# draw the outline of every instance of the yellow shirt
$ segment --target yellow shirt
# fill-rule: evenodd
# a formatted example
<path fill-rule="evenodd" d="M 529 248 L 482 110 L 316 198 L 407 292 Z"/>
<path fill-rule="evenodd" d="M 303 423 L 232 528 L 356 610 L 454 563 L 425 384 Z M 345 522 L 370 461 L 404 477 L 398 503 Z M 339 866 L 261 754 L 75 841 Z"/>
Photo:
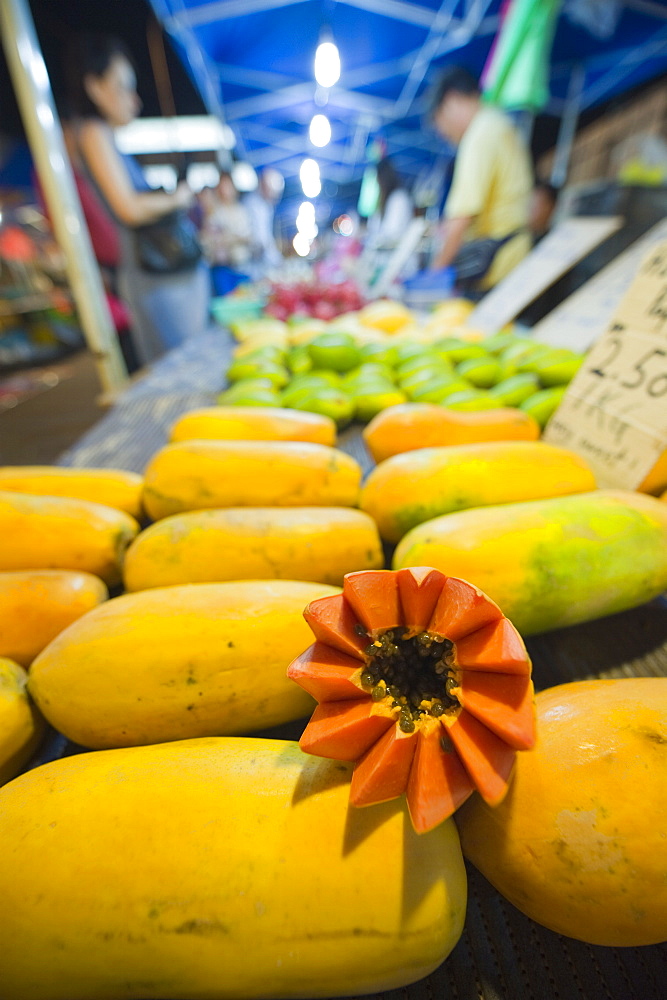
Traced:
<path fill-rule="evenodd" d="M 508 117 L 494 107 L 482 105 L 463 135 L 457 151 L 452 185 L 445 206 L 445 216 L 449 218 L 474 217 L 465 237 L 465 241 L 486 237 L 500 238 L 517 229 L 528 226 L 529 204 L 533 183 L 532 168 L 527 150 L 519 134 Z M 479 285 L 483 288 L 492 287 L 515 267 L 531 248 L 530 236 L 527 232 L 519 235 L 499 249 L 489 273 Z"/>

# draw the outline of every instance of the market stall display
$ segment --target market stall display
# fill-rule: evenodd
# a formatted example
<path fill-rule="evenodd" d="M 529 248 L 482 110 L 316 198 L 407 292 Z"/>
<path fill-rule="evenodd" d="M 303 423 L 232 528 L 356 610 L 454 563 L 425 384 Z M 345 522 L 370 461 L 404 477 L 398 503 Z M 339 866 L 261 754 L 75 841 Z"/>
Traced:
<path fill-rule="evenodd" d="M 659 967 L 662 948 L 642 948 L 638 954 L 632 946 L 619 949 L 601 948 L 590 949 L 570 939 L 556 936 L 511 908 L 498 893 L 476 875 L 473 868 L 469 867 L 467 873 L 469 899 L 465 926 L 462 931 L 458 916 L 452 924 L 452 911 L 447 909 L 448 916 L 443 925 L 443 939 L 438 947 L 442 949 L 435 958 L 429 960 L 438 968 L 430 972 L 427 965 L 422 967 L 427 977 L 422 983 L 416 983 L 422 976 L 421 970 L 415 972 L 416 966 L 402 960 L 398 963 L 401 969 L 396 978 L 390 981 L 374 978 L 359 981 L 358 994 L 363 990 L 383 990 L 400 982 L 409 997 L 418 997 L 420 989 L 428 988 L 444 996 L 452 995 L 455 988 L 460 996 L 471 997 L 481 995 L 486 997 L 497 996 L 509 999 L 519 995 L 539 995 L 546 969 L 563 991 L 569 981 L 570 995 L 582 1000 L 589 1000 L 584 987 L 577 986 L 578 993 L 572 991 L 571 969 L 576 968 L 577 982 L 593 984 L 590 989 L 606 989 L 612 999 L 624 1000 L 623 983 L 619 969 L 625 970 L 624 975 L 632 975 L 634 982 L 640 984 L 646 997 L 658 999 L 659 993 L 653 986 L 659 982 L 656 971 Z M 99 426 L 92 431 L 65 459 L 72 466 L 86 465 L 99 468 L 105 465 L 130 468 L 141 474 L 153 454 L 165 446 L 172 426 L 188 411 L 212 406 L 217 391 L 215 381 L 219 377 L 222 350 L 219 336 L 201 339 L 195 352 L 194 345 L 184 348 L 175 358 L 167 358 L 143 384 L 138 383 Z M 602 618 L 597 625 L 593 622 L 529 638 L 526 643 L 530 655 L 534 662 L 533 671 L 536 687 L 542 689 L 564 681 L 586 676 L 619 676 L 629 670 L 637 674 L 667 674 L 667 662 L 659 646 L 664 640 L 664 605 L 654 600 L 653 604 L 642 604 L 633 611 L 613 617 Z M 52 766 L 58 768 L 53 777 L 63 781 L 71 791 L 66 793 L 70 802 L 86 800 L 86 813 L 97 830 L 108 829 L 109 809 L 118 815 L 119 801 L 103 777 L 99 796 L 92 803 L 87 791 L 87 775 L 96 775 L 95 754 L 81 754 L 81 744 L 73 744 L 51 731 L 41 755 L 32 762 L 39 763 L 67 754 L 78 753 L 72 762 L 58 761 Z M 349 823 L 371 823 L 375 809 L 380 811 L 387 820 L 376 829 L 387 830 L 400 820 L 402 833 L 401 837 L 405 836 L 407 816 L 401 798 L 394 803 L 355 809 L 347 822 L 348 836 L 353 836 Z M 89 627 L 85 624 L 87 619 L 94 625 L 98 615 L 104 611 L 103 617 L 119 606 L 124 607 L 130 601 L 147 595 L 145 599 L 150 601 L 150 594 L 158 594 L 159 590 L 149 590 L 142 593 L 114 598 L 83 618 L 52 644 L 52 651 L 59 649 L 58 644 L 67 643 L 74 655 L 80 657 L 82 652 L 76 653 L 75 629 Z M 283 724 L 276 729 L 264 729 L 272 724 L 267 716 L 263 722 L 258 719 L 250 724 L 266 736 L 288 741 L 280 744 L 284 753 L 297 753 L 290 740 L 298 739 L 302 732 L 310 708 L 300 708 L 298 721 Z M 336 450 L 346 452 L 359 466 L 366 477 L 371 470 L 371 463 L 357 427 L 340 433 L 336 441 Z M 137 759 L 137 792 L 132 794 L 123 809 L 128 817 L 132 815 L 138 801 L 151 801 L 150 789 L 156 785 L 150 775 L 154 774 L 151 764 L 145 772 L 144 765 Z M 341 809 L 349 796 L 350 766 L 341 762 L 339 772 L 327 770 L 336 766 L 333 762 L 318 761 L 315 765 L 323 779 L 325 774 L 336 774 L 337 808 Z M 170 816 L 183 815 L 183 827 L 171 821 L 158 824 L 153 830 L 163 829 L 165 834 L 158 834 L 161 843 L 167 848 L 165 837 L 169 829 L 174 839 L 168 853 L 171 858 L 177 849 L 176 845 L 183 842 L 188 821 L 188 810 L 178 809 L 166 804 Z M 330 970 L 317 965 L 308 989 L 308 996 L 331 996 L 333 980 Z M 157 767 L 162 756 L 172 762 L 181 758 L 173 755 L 183 754 L 183 768 L 193 752 L 183 744 L 158 744 L 150 753 Z M 132 872 L 139 861 L 137 855 L 118 850 L 108 856 L 123 859 L 123 874 L 117 869 L 114 876 L 123 888 L 132 880 Z M 109 664 L 114 663 L 116 671 L 125 662 L 131 679 L 137 672 L 136 651 L 110 656 Z M 185 665 L 181 670 L 176 667 L 171 679 L 176 681 L 173 691 L 180 691 L 177 677 L 182 676 L 182 693 L 186 699 L 201 688 L 186 682 L 189 676 L 188 669 Z M 201 661 L 193 646 L 197 627 L 194 619 L 187 629 L 188 640 L 184 654 L 183 664 Z M 157 641 L 147 633 L 148 620 L 139 614 L 131 617 L 132 629 L 146 631 L 146 641 L 142 644 L 147 656 Z M 34 814 L 39 816 L 41 766 L 21 781 L 35 782 L 33 804 Z M 186 1000 L 197 979 L 181 980 L 173 988 L 171 995 L 177 1000 Z M 28 974 L 24 966 L 8 966 L 4 952 L 0 948 L 0 969 L 5 961 L 6 975 L 22 980 Z M 95 646 L 121 639 L 129 633 L 126 627 L 112 628 L 111 633 L 104 641 L 98 628 Z M 200 906 L 193 901 L 193 909 L 183 916 L 179 912 L 177 926 L 202 919 Z M 94 980 L 101 974 L 95 958 L 96 948 L 91 946 L 85 966 Z M 77 995 L 71 991 L 76 985 L 78 972 L 67 968 L 63 981 L 68 997 Z M 422 852 L 428 850 L 424 838 L 436 834 L 439 844 L 445 827 L 439 826 L 431 834 L 421 835 L 416 842 L 416 850 Z M 236 582 L 225 584 L 191 584 L 188 589 L 226 587 L 237 593 L 242 584 Z M 148 537 L 151 532 L 178 519 L 171 516 L 157 522 L 154 528 L 145 528 L 136 538 L 139 545 L 144 534 Z M 529 970 L 526 961 L 527 949 L 537 947 L 542 957 Z M 173 607 L 172 603 L 166 608 L 167 614 L 161 620 L 172 630 L 177 627 Z M 85 900 L 81 900 L 84 909 L 72 913 L 73 929 L 79 920 L 88 925 L 89 919 L 86 915 Z M 210 760 L 214 751 L 209 737 L 199 737 L 208 743 L 198 756 L 199 760 Z M 193 703 L 192 699 L 183 703 L 181 712 L 176 712 L 174 718 L 185 716 L 188 722 L 195 711 L 187 708 Z M 127 953 L 118 951 L 118 966 L 130 969 L 128 962 L 136 960 Z M 368 887 L 370 879 L 374 878 L 374 868 L 369 856 L 368 864 L 365 868 L 364 885 Z M 94 851 L 87 855 L 82 846 L 81 865 L 89 864 L 84 858 L 89 856 L 91 866 L 98 863 Z M 254 810 L 253 791 L 243 792 L 246 809 Z M 95 725 L 96 713 L 92 701 L 83 716 Z M 49 995 L 43 981 L 34 986 L 39 1000 Z M 320 809 L 318 797 L 305 797 L 310 809 Z M 119 767 L 134 769 L 133 758 L 118 760 Z M 183 933 L 184 955 L 190 954 L 190 935 Z M 289 683 L 298 693 L 299 689 L 293 682 L 288 682 L 284 675 L 287 665 L 285 661 L 280 668 L 284 684 Z M 199 372 L 205 372 L 209 388 L 194 392 L 194 385 L 206 385 Z M 360 834 L 354 842 L 372 848 L 372 842 Z M 307 820 L 310 837 L 317 814 L 310 812 Z M 260 845 L 268 843 L 261 833 L 255 843 L 255 851 L 265 849 Z M 601 580 L 597 587 L 597 592 L 608 592 L 612 587 Z M 368 971 L 372 977 L 377 976 L 377 966 L 384 961 L 367 961 L 367 968 L 374 964 L 376 971 Z M 176 651 L 176 641 L 167 642 L 169 655 L 172 659 Z M 300 620 L 303 627 L 307 629 L 300 615 L 308 600 L 295 613 L 294 621 Z M 226 921 L 221 914 L 211 911 L 208 920 Z M 430 882 L 426 879 L 420 883 L 419 896 L 428 889 Z M 76 786 L 69 784 L 72 767 L 77 771 Z M 494 560 L 507 567 L 515 556 Z M 243 925 L 251 928 L 253 917 L 241 915 L 238 918 L 249 923 Z M 49 968 L 51 961 L 48 950 L 44 952 L 44 967 Z M 95 675 L 81 669 L 80 676 L 83 682 L 86 673 L 91 675 L 85 683 L 90 683 Z M 300 641 L 304 650 L 313 637 L 303 636 Z M 72 709 L 69 725 L 79 725 L 75 718 L 76 712 Z M 52 654 L 47 649 L 42 655 L 45 665 Z M 297 509 L 275 507 L 273 517 L 279 512 Z M 65 815 L 69 813 L 70 806 L 65 806 L 61 821 L 66 824 Z M 238 508 L 247 517 L 254 508 Z M 262 659 L 255 652 L 251 658 L 255 665 Z M 140 691 L 135 698 L 135 708 L 141 708 L 142 702 L 136 702 L 136 697 L 145 697 Z M 449 958 L 441 965 L 442 956 L 453 948 Z M 649 503 L 662 507 L 661 501 L 646 498 Z M 645 592 L 636 599 L 644 602 L 650 595 Z M 246 586 L 249 594 L 258 586 L 251 583 Z M 168 385 L 172 385 L 172 396 L 164 392 Z M 78 761 L 83 765 L 90 759 L 90 772 L 87 765 L 81 770 Z M 177 793 L 182 797 L 187 785 L 179 785 L 181 791 Z M 274 786 L 276 795 L 281 796 L 280 785 Z M 246 623 L 249 635 L 254 634 L 250 631 L 251 617 Z M 7 785 L 6 794 L 12 793 L 13 785 Z M 17 891 L 22 891 L 19 882 L 13 881 Z M 476 508 L 471 513 L 482 513 L 485 508 Z M 470 511 L 446 516 L 461 517 Z M 163 995 L 168 996 L 167 988 L 163 980 Z M 93 843 L 92 827 L 87 843 Z M 76 822 L 80 830 L 81 815 L 80 811 Z M 260 692 L 266 684 L 259 678 Z M 4 792 L 0 792 L 0 810 L 2 806 Z M 179 586 L 167 588 L 173 592 L 180 590 Z M 133 749 L 140 754 L 149 753 L 138 748 Z M 367 936 L 362 932 L 359 936 L 364 943 Z M 567 498 L 560 498 L 553 503 L 563 503 Z M 210 377 L 214 368 L 219 373 L 214 377 Z M 261 447 L 266 448 L 272 442 L 263 442 Z M 200 826 L 201 814 L 200 810 L 196 822 Z M 68 837 L 63 833 L 63 849 Z M 415 870 L 416 861 L 409 866 L 411 871 Z M 77 957 L 75 964 L 81 969 L 81 962 Z M 44 865 L 44 855 L 42 850 L 41 871 Z M 350 858 L 358 857 L 357 851 L 353 851 Z M 208 990 L 215 990 L 209 979 Z M 349 506 L 348 511 L 354 514 L 354 506 Z M 343 540 L 342 531 L 339 535 L 339 545 Z M 195 945 L 203 935 L 196 935 Z M 236 641 L 230 632 L 229 642 Z M 63 892 L 68 893 L 69 889 L 63 884 Z M 322 897 L 322 892 L 318 892 L 318 904 Z M 119 837 L 122 833 L 124 826 L 120 824 Z M 485 510 L 497 511 L 501 508 L 496 507 Z M 316 819 L 326 825 L 327 819 Z M 332 875 L 336 876 L 338 869 L 334 867 Z M 385 897 L 377 897 L 379 905 Z M 475 986 L 476 977 L 482 985 Z M 256 693 L 251 701 L 258 702 Z M 204 641 L 207 650 L 212 645 Z M 382 882 L 386 883 L 386 876 L 382 874 Z M 103 696 L 102 700 L 106 703 L 109 697 Z M 528 503 L 514 506 L 528 507 Z M 67 690 L 74 690 L 69 682 Z M 377 860 L 377 853 L 373 850 L 373 857 Z M 55 865 L 57 856 L 54 852 L 53 859 Z M 131 753 L 127 750 L 113 753 Z M 191 774 L 193 765 L 187 765 Z M 460 934 L 459 945 L 454 946 Z M 44 768 L 46 778 L 50 772 Z M 210 992 L 209 996 L 216 996 L 216 992 Z M 233 628 L 238 631 L 238 621 Z M 442 858 L 442 848 L 437 850 Z M 270 976 L 270 972 L 262 972 L 266 976 Z M 206 758 L 200 756 L 205 750 Z M 258 681 L 252 674 L 255 685 Z M 16 954 L 16 949 L 12 949 L 11 954 Z M 276 441 L 279 450 L 282 445 Z M 284 660 L 290 659 L 285 653 Z M 223 756 L 227 760 L 227 750 Z M 234 738 L 234 747 L 238 738 Z M 656 743 L 656 752 L 660 752 Z M 99 839 L 101 833 L 94 836 Z"/>

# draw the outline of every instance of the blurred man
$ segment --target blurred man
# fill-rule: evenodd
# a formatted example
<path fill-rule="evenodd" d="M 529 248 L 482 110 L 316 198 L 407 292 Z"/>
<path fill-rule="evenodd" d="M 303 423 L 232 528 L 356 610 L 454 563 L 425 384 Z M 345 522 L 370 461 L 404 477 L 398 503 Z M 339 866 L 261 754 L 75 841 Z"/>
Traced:
<path fill-rule="evenodd" d="M 284 188 L 284 179 L 278 171 L 272 168 L 265 168 L 260 175 L 257 189 L 246 196 L 243 202 L 250 219 L 250 230 L 253 242 L 252 249 L 253 259 L 250 266 L 253 278 L 261 278 L 269 271 L 278 267 L 283 263 L 284 259 L 277 245 L 274 232 L 275 206 L 282 196 Z"/>
<path fill-rule="evenodd" d="M 460 251 L 486 239 L 505 240 L 491 256 L 487 272 L 475 279 L 479 290 L 490 288 L 507 275 L 530 250 L 531 238 L 528 229 L 530 199 L 533 186 L 533 173 L 528 151 L 509 118 L 499 109 L 483 104 L 476 79 L 466 69 L 452 66 L 445 70 L 434 90 L 431 111 L 433 123 L 440 134 L 457 148 L 452 184 L 444 206 L 445 221 L 442 243 L 431 264 L 433 271 L 457 265 L 456 258 Z"/>

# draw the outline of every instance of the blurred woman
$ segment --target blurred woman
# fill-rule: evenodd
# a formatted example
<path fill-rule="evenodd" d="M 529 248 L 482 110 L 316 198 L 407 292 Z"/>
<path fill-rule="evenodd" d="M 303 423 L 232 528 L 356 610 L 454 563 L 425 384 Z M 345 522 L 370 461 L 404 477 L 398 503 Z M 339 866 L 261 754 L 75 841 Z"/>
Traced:
<path fill-rule="evenodd" d="M 385 157 L 378 162 L 376 172 L 379 194 L 377 209 L 369 219 L 367 228 L 366 245 L 375 249 L 393 249 L 400 241 L 414 215 L 414 207 L 412 199 L 390 160 Z"/>
<path fill-rule="evenodd" d="M 136 91 L 136 75 L 129 52 L 121 40 L 106 36 L 82 35 L 75 41 L 65 68 L 69 78 L 69 102 L 73 113 L 76 141 L 84 168 L 118 225 L 121 247 L 118 281 L 119 293 L 130 309 L 137 352 L 141 363 L 149 363 L 167 350 L 177 346 L 187 337 L 205 329 L 208 320 L 209 280 L 206 265 L 201 262 L 174 274 L 157 274 L 143 270 L 138 264 L 134 228 L 159 220 L 180 209 L 187 209 L 195 197 L 186 183 L 180 183 L 173 192 L 157 191 L 150 188 L 137 161 L 119 151 L 114 138 L 114 129 L 130 123 L 139 114 L 141 103 Z"/>

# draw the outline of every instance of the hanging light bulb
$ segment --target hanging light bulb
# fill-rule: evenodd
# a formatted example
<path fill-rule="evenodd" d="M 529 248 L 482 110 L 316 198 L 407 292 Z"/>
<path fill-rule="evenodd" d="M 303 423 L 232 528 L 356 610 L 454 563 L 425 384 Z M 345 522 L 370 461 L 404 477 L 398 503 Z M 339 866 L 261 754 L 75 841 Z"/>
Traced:
<path fill-rule="evenodd" d="M 315 206 L 310 202 L 303 202 L 300 206 L 296 221 L 297 232 L 301 234 L 311 242 L 315 239 L 319 232 L 315 219 Z"/>
<path fill-rule="evenodd" d="M 313 198 L 318 196 L 321 191 L 321 183 L 319 166 L 315 160 L 308 158 L 302 162 L 300 169 L 300 179 L 303 191 L 306 198 Z"/>
<path fill-rule="evenodd" d="M 331 141 L 331 126 L 328 118 L 323 114 L 315 114 L 311 121 L 309 131 L 309 137 L 312 144 L 318 147 L 324 147 Z"/>
<path fill-rule="evenodd" d="M 311 246 L 310 242 L 305 236 L 298 232 L 293 239 L 293 246 L 296 253 L 300 256 L 304 257 L 308 255 Z"/>
<path fill-rule="evenodd" d="M 340 79 L 341 67 L 339 52 L 335 44 L 331 41 L 324 41 L 318 45 L 315 56 L 314 71 L 316 81 L 321 87 L 330 88 Z"/>

